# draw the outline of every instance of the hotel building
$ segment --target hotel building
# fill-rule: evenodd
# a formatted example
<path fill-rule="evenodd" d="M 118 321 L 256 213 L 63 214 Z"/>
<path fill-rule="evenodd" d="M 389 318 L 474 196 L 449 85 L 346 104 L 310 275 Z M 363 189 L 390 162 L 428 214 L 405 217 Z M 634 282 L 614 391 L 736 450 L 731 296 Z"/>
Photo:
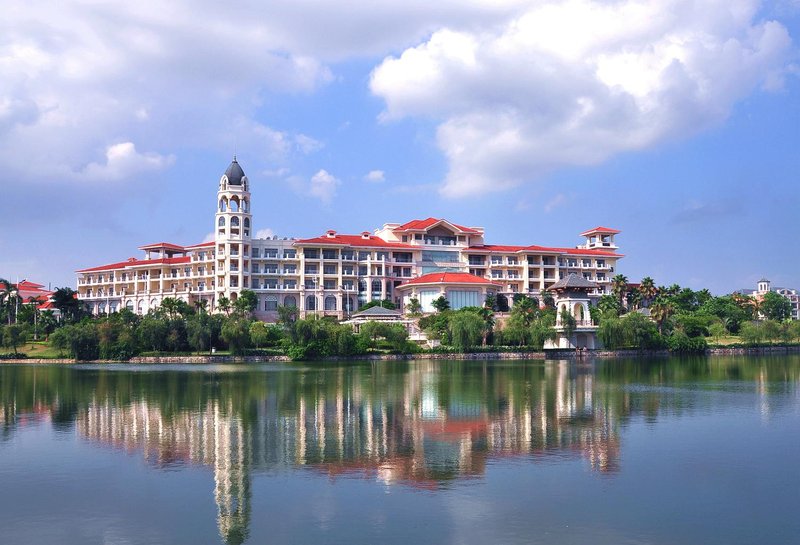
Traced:
<path fill-rule="evenodd" d="M 165 297 L 179 298 L 191 304 L 204 300 L 209 311 L 216 311 L 221 297 L 234 301 L 243 288 L 258 294 L 257 319 L 276 321 L 278 305 L 298 307 L 301 316 L 328 315 L 343 319 L 369 301 L 388 299 L 402 307 L 414 296 L 421 302 L 423 311 L 432 312 L 432 301 L 444 294 L 453 309 L 481 305 L 488 294 L 507 299 L 511 306 L 516 293 L 538 297 L 558 280 L 574 273 L 597 284 L 593 297 L 610 292 L 610 280 L 621 257 L 614 239 L 619 231 L 599 226 L 581 233 L 584 243 L 573 248 L 487 244 L 483 227 L 468 227 L 442 219 L 430 218 L 399 223 L 387 223 L 373 232 L 348 235 L 331 230 L 318 237 L 302 239 L 270 237 L 254 238 L 249 181 L 235 157 L 219 181 L 214 220 L 214 241 L 186 246 L 163 242 L 140 247 L 143 257 L 77 271 L 78 296 L 98 315 L 126 308 L 141 315 L 159 306 Z"/>

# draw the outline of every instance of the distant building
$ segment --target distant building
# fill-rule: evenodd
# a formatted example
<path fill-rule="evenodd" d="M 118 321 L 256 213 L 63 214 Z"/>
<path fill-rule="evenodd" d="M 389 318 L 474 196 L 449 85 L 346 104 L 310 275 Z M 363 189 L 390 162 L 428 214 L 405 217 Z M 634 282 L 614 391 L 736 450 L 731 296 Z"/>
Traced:
<path fill-rule="evenodd" d="M 573 273 L 596 284 L 589 295 L 596 298 L 610 291 L 611 278 L 621 257 L 614 239 L 620 231 L 600 226 L 581 233 L 584 243 L 575 247 L 515 246 L 485 244 L 483 227 L 467 227 L 444 219 L 430 218 L 399 223 L 387 223 L 373 232 L 347 235 L 330 230 L 318 237 L 302 239 L 272 237 L 255 239 L 248 178 L 235 158 L 218 182 L 213 241 L 185 246 L 164 242 L 139 247 L 145 257 L 77 270 L 77 292 L 94 314 L 110 313 L 125 307 L 141 315 L 159 306 L 165 297 L 176 297 L 192 304 L 204 301 L 209 311 L 216 311 L 221 297 L 235 300 L 243 289 L 253 290 L 258 296 L 257 319 L 276 321 L 278 305 L 297 307 L 301 316 L 324 315 L 346 318 L 369 301 L 389 299 L 401 308 L 413 297 L 419 298 L 424 311 L 430 311 L 432 300 L 444 294 L 453 309 L 482 304 L 488 295 L 513 301 L 514 294 L 525 294 L 538 297 L 561 279 Z"/>
<path fill-rule="evenodd" d="M 791 303 L 791 314 L 790 318 L 793 320 L 800 320 L 800 295 L 797 289 L 778 287 L 771 287 L 771 281 L 765 278 L 758 281 L 756 290 L 742 289 L 735 292 L 739 294 L 754 297 L 757 301 L 761 301 L 766 293 L 773 292 L 783 296 Z"/>

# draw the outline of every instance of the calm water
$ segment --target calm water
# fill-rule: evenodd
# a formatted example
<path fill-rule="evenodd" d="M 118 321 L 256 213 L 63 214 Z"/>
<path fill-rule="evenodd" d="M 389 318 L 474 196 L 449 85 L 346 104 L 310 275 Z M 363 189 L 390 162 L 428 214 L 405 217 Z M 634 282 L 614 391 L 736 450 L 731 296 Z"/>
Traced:
<path fill-rule="evenodd" d="M 0 544 L 396 543 L 711 544 L 800 544 L 800 357 L 685 360 L 569 362 L 455 362 L 361 363 L 347 366 L 313 365 L 187 367 L 110 366 L 62 367 L 0 366 Z"/>

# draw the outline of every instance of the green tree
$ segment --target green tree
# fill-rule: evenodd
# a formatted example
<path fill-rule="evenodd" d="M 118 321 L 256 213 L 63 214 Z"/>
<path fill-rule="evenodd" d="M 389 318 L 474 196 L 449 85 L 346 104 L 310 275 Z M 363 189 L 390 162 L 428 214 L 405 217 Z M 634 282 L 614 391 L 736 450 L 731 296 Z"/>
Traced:
<path fill-rule="evenodd" d="M 658 326 L 659 333 L 663 335 L 664 333 L 664 325 L 669 318 L 674 314 L 674 306 L 668 299 L 659 297 L 654 302 L 650 308 L 652 318 Z"/>
<path fill-rule="evenodd" d="M 166 342 L 169 331 L 169 327 L 166 321 L 155 314 L 149 314 L 143 317 L 136 330 L 136 336 L 141 346 L 151 351 L 162 351 L 166 350 Z"/>
<path fill-rule="evenodd" d="M 639 291 L 641 295 L 642 299 L 642 306 L 649 307 L 650 303 L 654 300 L 658 292 L 654 281 L 650 276 L 643 278 L 640 284 Z"/>
<path fill-rule="evenodd" d="M 623 305 L 624 301 L 628 288 L 628 280 L 626 276 L 621 274 L 616 274 L 611 280 L 612 292 L 618 301 L 621 308 Z"/>
<path fill-rule="evenodd" d="M 277 311 L 278 309 L 278 323 L 282 324 L 283 326 L 288 328 L 297 321 L 299 313 L 297 307 L 293 306 L 289 306 L 279 305 Z"/>
<path fill-rule="evenodd" d="M 569 311 L 567 308 L 563 308 L 560 313 L 561 326 L 564 334 L 567 339 L 570 339 L 574 333 L 577 327 L 577 322 L 575 318 Z"/>
<path fill-rule="evenodd" d="M 379 306 L 386 309 L 395 310 L 396 306 L 391 300 L 387 299 L 379 300 L 370 301 L 366 303 L 359 308 L 359 312 L 373 307 Z"/>
<path fill-rule="evenodd" d="M 452 314 L 449 321 L 449 329 L 452 345 L 461 350 L 468 350 L 470 347 L 478 345 L 483 337 L 484 327 L 484 321 L 477 313 L 468 311 L 460 311 Z"/>
<path fill-rule="evenodd" d="M 433 300 L 432 303 L 433 308 L 439 313 L 441 313 L 450 309 L 450 304 L 446 297 L 442 295 L 436 299 Z"/>
<path fill-rule="evenodd" d="M 77 293 L 72 289 L 68 287 L 63 287 L 55 290 L 52 296 L 53 304 L 59 311 L 63 322 L 69 323 L 73 323 L 80 319 L 86 313 L 82 304 L 77 297 Z"/>
<path fill-rule="evenodd" d="M 597 307 L 603 315 L 612 313 L 616 316 L 618 316 L 623 312 L 623 308 L 618 299 L 611 295 L 606 294 L 600 297 L 597 303 Z"/>
<path fill-rule="evenodd" d="M 718 344 L 723 336 L 727 335 L 728 331 L 725 326 L 722 322 L 714 322 L 709 326 L 708 330 L 710 335 L 714 340 Z"/>
<path fill-rule="evenodd" d="M 248 320 L 241 318 L 233 318 L 225 321 L 220 334 L 227 344 L 232 354 L 238 356 L 243 355 L 251 343 L 249 330 L 250 324 Z"/>
<path fill-rule="evenodd" d="M 775 292 L 767 292 L 763 297 L 760 306 L 761 313 L 769 320 L 773 320 L 782 321 L 790 318 L 792 309 L 790 301 L 785 297 Z"/>
<path fill-rule="evenodd" d="M 219 311 L 223 313 L 227 316 L 229 316 L 232 309 L 231 303 L 230 299 L 222 295 L 217 302 L 217 307 Z"/>
<path fill-rule="evenodd" d="M 422 307 L 420 302 L 417 297 L 410 298 L 406 307 L 408 314 L 413 317 L 419 317 L 422 313 Z"/>
<path fill-rule="evenodd" d="M 756 345 L 762 343 L 765 337 L 763 329 L 761 324 L 757 322 L 746 322 L 741 325 L 739 334 L 741 339 L 746 343 L 752 345 Z"/>
<path fill-rule="evenodd" d="M 258 303 L 257 295 L 251 290 L 243 289 L 239 294 L 236 300 L 233 304 L 233 309 L 236 314 L 241 317 L 249 317 L 257 307 Z"/>
<path fill-rule="evenodd" d="M 7 346 L 11 347 L 13 352 L 17 353 L 17 347 L 25 342 L 25 331 L 24 327 L 18 324 L 12 324 L 4 327 L 3 336 L 4 342 Z"/>

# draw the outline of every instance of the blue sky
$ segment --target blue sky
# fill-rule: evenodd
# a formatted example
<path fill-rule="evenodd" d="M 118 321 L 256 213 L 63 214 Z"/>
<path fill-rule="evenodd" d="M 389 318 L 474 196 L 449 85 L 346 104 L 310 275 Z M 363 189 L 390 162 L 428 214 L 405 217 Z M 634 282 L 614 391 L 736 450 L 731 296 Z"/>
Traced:
<path fill-rule="evenodd" d="M 34 7 L 12 0 L 0 28 L 0 222 L 0 277 L 25 278 L 58 286 L 75 284 L 73 270 L 138 256 L 137 246 L 163 240 L 184 244 L 202 241 L 212 230 L 216 185 L 235 150 L 252 184 L 255 228 L 283 236 L 311 237 L 330 229 L 356 233 L 392 222 L 435 216 L 486 228 L 488 243 L 576 245 L 580 231 L 600 224 L 621 229 L 622 272 L 635 281 L 648 274 L 662 284 L 680 284 L 724 294 L 768 276 L 775 284 L 800 288 L 798 245 L 800 109 L 800 1 L 711 0 L 547 1 L 442 1 L 433 7 L 418 0 L 329 3 L 318 0 L 243 2 L 222 6 L 210 1 L 124 4 L 41 2 Z"/>

